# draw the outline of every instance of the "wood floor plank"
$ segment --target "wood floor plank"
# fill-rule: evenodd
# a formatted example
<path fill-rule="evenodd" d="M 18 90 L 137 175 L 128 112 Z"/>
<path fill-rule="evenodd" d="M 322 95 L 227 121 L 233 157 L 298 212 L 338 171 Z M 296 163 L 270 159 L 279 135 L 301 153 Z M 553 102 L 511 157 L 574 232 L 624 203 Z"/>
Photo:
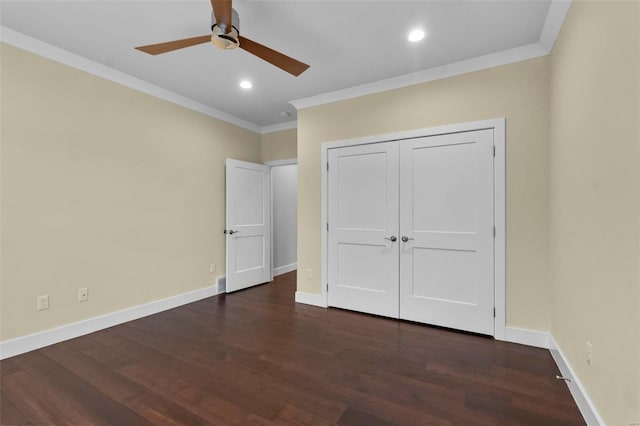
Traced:
<path fill-rule="evenodd" d="M 47 348 L 43 348 L 41 352 L 49 358 L 61 365 L 99 390 L 108 397 L 120 402 L 144 391 L 143 387 L 127 379 L 110 368 L 105 366 L 86 355 L 66 345 L 54 345 Z"/>
<path fill-rule="evenodd" d="M 412 407 L 403 406 L 389 400 L 370 394 L 364 389 L 355 390 L 349 387 L 335 387 L 335 391 L 347 402 L 350 408 L 358 410 L 367 413 L 372 416 L 392 423 L 396 423 L 406 425 L 438 425 L 442 426 L 451 424 L 450 420 L 446 418 L 440 417 L 435 413 L 426 413 L 416 410 Z"/>
<path fill-rule="evenodd" d="M 276 425 L 287 424 L 310 425 L 453 425 L 581 425 L 585 424 L 565 384 L 555 379 L 558 370 L 548 350 L 497 341 L 487 337 L 336 309 L 326 309 L 294 303 L 296 271 L 277 277 L 273 283 L 199 301 L 15 357 L 0 362 L 0 424 L 59 424 Z"/>
<path fill-rule="evenodd" d="M 205 425 L 222 424 L 218 422 L 213 422 L 211 416 L 202 417 L 192 410 L 186 408 L 154 392 L 149 391 L 140 393 L 125 400 L 123 404 L 135 411 L 148 420 L 153 424 L 191 425 L 196 426 Z"/>
<path fill-rule="evenodd" d="M 358 426 L 362 425 L 375 426 L 394 426 L 396 423 L 388 421 L 366 412 L 356 409 L 349 407 L 344 413 L 339 422 L 340 425 L 351 426 Z"/>
<path fill-rule="evenodd" d="M 23 411 L 14 404 L 4 393 L 0 393 L 0 424 L 8 426 L 19 425 L 34 425 L 33 421 L 26 416 Z"/>
<path fill-rule="evenodd" d="M 396 404 L 403 407 L 409 407 L 418 412 L 435 416 L 440 419 L 445 419 L 458 424 L 491 425 L 495 424 L 494 419 L 481 413 L 471 411 L 464 406 L 465 398 L 465 391 L 453 391 L 442 387 L 425 384 L 421 386 L 411 386 L 404 382 L 398 387 L 398 382 L 388 379 L 388 377 L 372 376 L 355 372 L 342 372 L 342 376 L 333 379 L 343 386 L 347 386 L 373 396 Z"/>
<path fill-rule="evenodd" d="M 142 365 L 132 365 L 124 368 L 122 372 L 128 377 L 147 387 L 168 400 L 204 419 L 219 424 L 236 424 L 248 414 L 236 405 L 200 389 L 195 386 L 182 383 L 174 377 L 164 377 L 170 374 L 162 370 L 150 369 Z"/>
<path fill-rule="evenodd" d="M 274 420 L 275 423 L 279 424 L 294 425 L 317 426 L 329 426 L 334 424 L 295 407 L 291 405 L 287 404 L 283 409 L 278 412 Z"/>
<path fill-rule="evenodd" d="M 113 346 L 108 346 L 92 338 L 91 334 L 83 339 L 87 344 L 80 347 L 73 345 L 72 348 L 76 349 L 91 358 L 95 361 L 113 370 L 117 370 L 129 365 L 135 364 L 137 361 L 128 355 L 120 352 L 113 350 Z"/>
<path fill-rule="evenodd" d="M 469 382 L 483 385 L 494 388 L 512 391 L 512 392 L 535 398 L 553 398 L 566 392 L 559 386 L 536 386 L 536 382 L 527 382 L 524 387 L 522 382 L 517 382 L 505 376 L 494 376 L 487 372 L 471 368 L 460 368 L 462 367 L 438 363 L 428 363 L 426 370 L 433 373 L 462 379 Z"/>
<path fill-rule="evenodd" d="M 51 389 L 40 385 L 34 378 L 24 371 L 20 371 L 4 378 L 2 384 L 3 392 L 15 405 L 21 409 L 23 413 L 28 413 L 28 417 L 36 424 L 74 425 L 85 424 L 89 421 L 81 415 Z M 4 414 L 2 424 L 4 424 Z"/>
<path fill-rule="evenodd" d="M 280 409 L 283 403 L 269 399 L 262 395 L 253 396 L 247 395 L 250 389 L 244 388 L 251 373 L 233 365 L 211 360 L 210 364 L 202 363 L 198 365 L 192 362 L 176 360 L 171 355 L 135 342 L 131 341 L 126 344 L 117 345 L 111 348 L 136 357 L 147 362 L 127 366 L 119 370 L 120 373 L 146 387 L 151 388 L 182 405 L 192 409 L 201 416 L 214 418 L 220 421 L 236 421 L 245 416 L 246 412 L 237 406 L 236 402 L 241 401 L 252 400 L 252 410 L 261 415 L 272 416 Z"/>
<path fill-rule="evenodd" d="M 545 406 L 544 414 L 548 417 L 547 421 L 557 421 L 560 423 L 575 425 L 583 424 L 582 418 L 576 405 L 562 400 L 559 401 L 554 398 L 544 398 L 544 399 L 525 397 L 515 394 L 512 398 L 512 404 L 514 408 L 520 411 L 534 413 L 538 411 L 540 406 Z"/>
<path fill-rule="evenodd" d="M 9 359 L 1 360 L 0 363 L 0 377 L 6 376 L 21 370 L 19 366 L 15 363 L 15 361 L 10 358 Z"/>
<path fill-rule="evenodd" d="M 48 358 L 39 351 L 33 351 L 15 358 L 17 364 L 25 371 L 38 378 L 40 388 L 45 387 L 49 389 L 51 393 L 59 394 L 67 404 L 91 422 L 101 424 L 127 424 L 134 425 L 151 424 L 145 419 L 118 402 L 110 398 L 67 369 Z M 80 424 L 88 422 L 83 422 L 74 424 Z"/>
<path fill-rule="evenodd" d="M 494 413 L 500 413 L 501 422 L 505 424 L 513 424 L 529 426 L 548 425 L 569 426 L 584 425 L 584 420 L 571 416 L 571 418 L 559 417 L 548 411 L 547 409 L 541 410 L 539 406 L 533 410 L 523 408 L 513 404 L 513 398 L 499 391 L 487 391 L 480 393 L 468 392 L 466 398 L 466 406 L 475 410 L 491 415 Z"/>
<path fill-rule="evenodd" d="M 252 413 L 252 414 L 247 415 L 244 419 L 242 424 L 250 426 L 269 426 L 276 425 L 276 423 L 272 422 L 257 415 Z"/>
<path fill-rule="evenodd" d="M 255 376 L 254 381 L 259 382 L 259 386 L 279 401 L 283 401 L 313 415 L 324 419 L 331 422 L 336 422 L 340 417 L 347 406 L 344 400 L 336 397 L 317 385 L 321 382 L 317 380 L 311 380 L 295 371 L 288 369 L 281 369 L 277 371 L 272 370 L 266 371 L 262 375 Z"/>

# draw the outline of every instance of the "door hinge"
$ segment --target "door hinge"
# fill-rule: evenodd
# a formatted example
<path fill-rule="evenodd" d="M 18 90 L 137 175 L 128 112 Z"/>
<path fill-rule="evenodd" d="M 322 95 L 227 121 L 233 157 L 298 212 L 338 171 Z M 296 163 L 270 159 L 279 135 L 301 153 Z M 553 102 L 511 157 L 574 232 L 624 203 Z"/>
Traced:
<path fill-rule="evenodd" d="M 327 161 L 326 165 L 326 169 L 329 170 L 329 164 Z"/>
<path fill-rule="evenodd" d="M 493 311 L 493 316 L 495 319 L 496 315 L 496 309 L 494 306 Z"/>
<path fill-rule="evenodd" d="M 326 290 L 328 293 L 329 289 L 329 285 L 330 284 L 326 283 Z"/>
<path fill-rule="evenodd" d="M 329 231 L 329 223 L 327 223 L 326 226 L 326 230 Z"/>
<path fill-rule="evenodd" d="M 493 157 L 497 156 L 496 155 L 496 148 L 494 144 L 493 149 Z"/>
<path fill-rule="evenodd" d="M 496 233 L 496 228 L 494 225 L 493 230 L 493 236 L 495 239 Z"/>

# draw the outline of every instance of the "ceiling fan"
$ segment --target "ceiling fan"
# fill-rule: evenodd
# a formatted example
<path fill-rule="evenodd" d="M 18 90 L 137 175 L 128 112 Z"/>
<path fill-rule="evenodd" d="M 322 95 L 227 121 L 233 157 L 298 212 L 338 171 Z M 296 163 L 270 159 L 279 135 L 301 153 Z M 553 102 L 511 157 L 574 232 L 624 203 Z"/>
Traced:
<path fill-rule="evenodd" d="M 217 47 L 224 49 L 233 49 L 238 47 L 297 77 L 307 69 L 309 65 L 267 47 L 244 37 L 239 34 L 239 16 L 232 6 L 232 0 L 211 0 L 213 10 L 212 17 L 212 35 L 207 35 L 177 40 L 156 44 L 136 47 L 135 49 L 152 55 L 156 55 L 211 41 Z"/>

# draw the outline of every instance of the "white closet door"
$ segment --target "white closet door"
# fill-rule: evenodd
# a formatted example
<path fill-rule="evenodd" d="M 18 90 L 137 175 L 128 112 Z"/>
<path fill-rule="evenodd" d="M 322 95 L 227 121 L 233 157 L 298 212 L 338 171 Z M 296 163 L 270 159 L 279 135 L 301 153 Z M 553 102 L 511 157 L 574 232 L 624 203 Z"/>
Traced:
<path fill-rule="evenodd" d="M 398 318 L 399 269 L 398 258 L 398 144 L 390 142 L 329 150 L 328 188 L 330 196 L 328 215 L 329 226 L 328 241 L 328 301 L 331 306 Z"/>
<path fill-rule="evenodd" d="M 400 234 L 409 240 L 400 242 L 400 318 L 490 335 L 494 334 L 493 309 L 494 305 L 493 252 L 493 130 L 476 131 L 400 141 Z"/>

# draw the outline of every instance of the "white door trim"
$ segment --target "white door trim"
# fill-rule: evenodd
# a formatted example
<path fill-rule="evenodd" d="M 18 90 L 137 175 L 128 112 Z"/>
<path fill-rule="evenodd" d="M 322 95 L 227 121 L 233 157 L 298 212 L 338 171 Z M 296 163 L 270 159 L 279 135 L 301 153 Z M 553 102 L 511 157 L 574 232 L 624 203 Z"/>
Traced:
<path fill-rule="evenodd" d="M 505 117 L 493 119 L 463 123 L 399 132 L 328 142 L 321 144 L 321 281 L 320 305 L 328 307 L 327 287 L 328 277 L 328 238 L 327 231 L 328 209 L 328 190 L 327 185 L 328 179 L 327 166 L 329 149 L 429 136 L 487 129 L 494 129 L 495 156 L 494 165 L 494 220 L 496 231 L 494 250 L 495 272 L 494 277 L 494 301 L 496 310 L 494 336 L 498 340 L 505 340 L 506 320 L 506 167 L 505 144 Z"/>
<path fill-rule="evenodd" d="M 271 167 L 288 165 L 297 164 L 298 162 L 297 158 L 291 158 L 293 159 L 275 160 L 263 162 L 265 163 L 263 164 Z"/>

